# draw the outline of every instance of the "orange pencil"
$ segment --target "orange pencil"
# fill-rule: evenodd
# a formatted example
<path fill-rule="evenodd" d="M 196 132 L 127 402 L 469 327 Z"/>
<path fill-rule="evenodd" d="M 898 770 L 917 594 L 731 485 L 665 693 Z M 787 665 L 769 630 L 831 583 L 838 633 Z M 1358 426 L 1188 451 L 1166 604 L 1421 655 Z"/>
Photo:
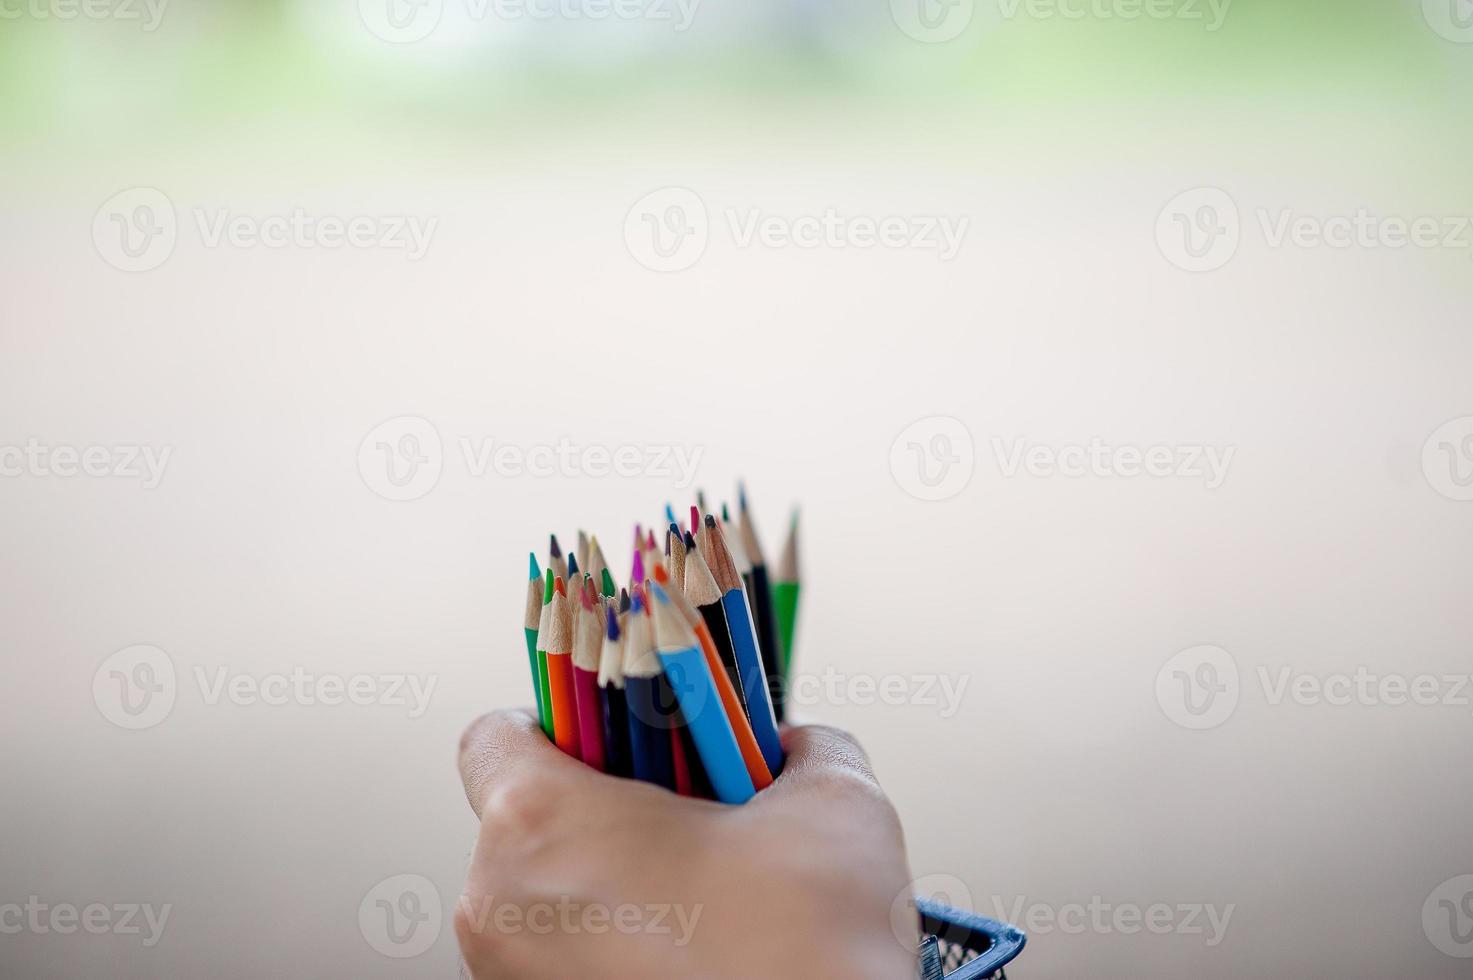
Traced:
<path fill-rule="evenodd" d="M 547 652 L 548 673 L 553 715 L 554 738 L 558 747 L 568 755 L 581 759 L 581 748 L 572 659 L 572 624 L 564 580 L 557 576 L 554 585 Z"/>

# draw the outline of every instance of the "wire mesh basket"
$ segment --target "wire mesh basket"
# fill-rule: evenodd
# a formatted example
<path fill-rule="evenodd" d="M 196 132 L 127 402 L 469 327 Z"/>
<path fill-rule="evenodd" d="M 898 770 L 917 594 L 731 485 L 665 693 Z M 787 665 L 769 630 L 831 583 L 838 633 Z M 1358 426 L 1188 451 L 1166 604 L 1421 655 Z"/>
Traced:
<path fill-rule="evenodd" d="M 920 952 L 922 980 L 982 980 L 995 977 L 1005 980 L 1004 968 L 1018 956 L 1026 942 L 1026 935 L 1014 926 L 917 896 L 915 904 L 921 919 L 922 942 Z"/>

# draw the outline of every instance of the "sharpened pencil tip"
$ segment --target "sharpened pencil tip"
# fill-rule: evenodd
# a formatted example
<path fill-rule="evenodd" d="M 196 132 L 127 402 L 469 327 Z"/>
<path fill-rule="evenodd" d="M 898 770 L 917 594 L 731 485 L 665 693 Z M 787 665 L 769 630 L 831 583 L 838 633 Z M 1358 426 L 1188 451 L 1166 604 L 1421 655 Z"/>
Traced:
<path fill-rule="evenodd" d="M 571 553 L 567 557 L 567 561 L 570 579 L 574 576 L 578 574 L 579 570 L 575 554 Z"/>
<path fill-rule="evenodd" d="M 606 609 L 606 637 L 612 641 L 617 641 L 619 633 L 617 614 L 612 603 Z"/>
<path fill-rule="evenodd" d="M 704 520 L 705 527 L 710 528 L 714 528 L 716 525 L 716 520 L 714 515 L 710 514 L 706 514 Z"/>
<path fill-rule="evenodd" d="M 529 580 L 541 579 L 542 574 L 534 552 L 529 552 Z"/>
<path fill-rule="evenodd" d="M 693 533 L 687 532 L 683 538 L 683 542 L 688 552 L 695 550 L 695 543 Z"/>
<path fill-rule="evenodd" d="M 550 534 L 550 542 L 549 549 L 551 557 L 555 559 L 562 557 L 562 552 L 555 534 Z"/>
<path fill-rule="evenodd" d="M 560 576 L 557 576 L 554 581 L 554 588 L 555 592 L 566 597 L 567 593 L 564 579 Z"/>

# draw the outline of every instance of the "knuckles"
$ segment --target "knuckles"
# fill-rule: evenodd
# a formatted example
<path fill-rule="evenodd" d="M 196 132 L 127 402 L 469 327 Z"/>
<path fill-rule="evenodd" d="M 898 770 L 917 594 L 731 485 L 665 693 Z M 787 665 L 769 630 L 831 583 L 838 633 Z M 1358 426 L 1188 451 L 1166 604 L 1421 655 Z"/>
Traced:
<path fill-rule="evenodd" d="M 540 833 L 546 830 L 556 814 L 558 807 L 557 793 L 551 781 L 534 771 L 523 769 L 505 773 L 491 789 L 484 800 L 482 823 L 503 832 L 525 834 Z"/>

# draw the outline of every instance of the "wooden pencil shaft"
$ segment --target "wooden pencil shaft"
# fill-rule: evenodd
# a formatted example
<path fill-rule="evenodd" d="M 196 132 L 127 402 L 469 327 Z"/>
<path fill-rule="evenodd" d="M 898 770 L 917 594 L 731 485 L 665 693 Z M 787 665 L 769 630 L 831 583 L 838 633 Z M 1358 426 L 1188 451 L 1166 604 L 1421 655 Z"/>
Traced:
<path fill-rule="evenodd" d="M 659 707 L 658 675 L 649 678 L 626 675 L 625 686 L 630 743 L 631 771 L 634 778 L 666 787 L 674 792 L 675 786 L 668 722 L 668 714 L 662 713 Z"/>
<path fill-rule="evenodd" d="M 732 646 L 740 671 L 747 698 L 748 714 L 756 737 L 770 771 L 775 775 L 782 769 L 783 758 L 775 714 L 773 710 L 749 609 L 740 588 L 729 591 L 723 595 L 722 604 L 726 611 Z"/>
<path fill-rule="evenodd" d="M 600 689 L 604 714 L 603 719 L 604 723 L 606 771 L 613 775 L 627 777 L 632 776 L 631 763 L 630 734 L 626 694 L 622 687 L 606 686 Z"/>
<path fill-rule="evenodd" d="M 771 592 L 766 567 L 762 565 L 754 565 L 752 572 L 752 588 L 746 593 L 752 607 L 761 656 L 775 715 L 778 721 L 783 722 L 785 715 L 785 680 L 782 669 Z"/>
<path fill-rule="evenodd" d="M 579 733 L 580 756 L 586 764 L 600 771 L 605 771 L 606 763 L 603 724 L 603 706 L 595 672 L 578 667 L 575 662 L 573 669 Z"/>
<path fill-rule="evenodd" d="M 659 651 L 671 687 L 680 701 L 682 719 L 696 754 L 702 764 L 711 790 L 719 801 L 739 804 L 751 798 L 755 791 L 731 724 L 723 707 L 701 649 L 692 647 L 675 651 Z"/>
<path fill-rule="evenodd" d="M 719 600 L 706 606 L 697 607 L 699 612 L 711 636 L 719 657 L 744 714 L 751 718 L 741 672 L 732 643 L 726 616 L 726 609 Z"/>

